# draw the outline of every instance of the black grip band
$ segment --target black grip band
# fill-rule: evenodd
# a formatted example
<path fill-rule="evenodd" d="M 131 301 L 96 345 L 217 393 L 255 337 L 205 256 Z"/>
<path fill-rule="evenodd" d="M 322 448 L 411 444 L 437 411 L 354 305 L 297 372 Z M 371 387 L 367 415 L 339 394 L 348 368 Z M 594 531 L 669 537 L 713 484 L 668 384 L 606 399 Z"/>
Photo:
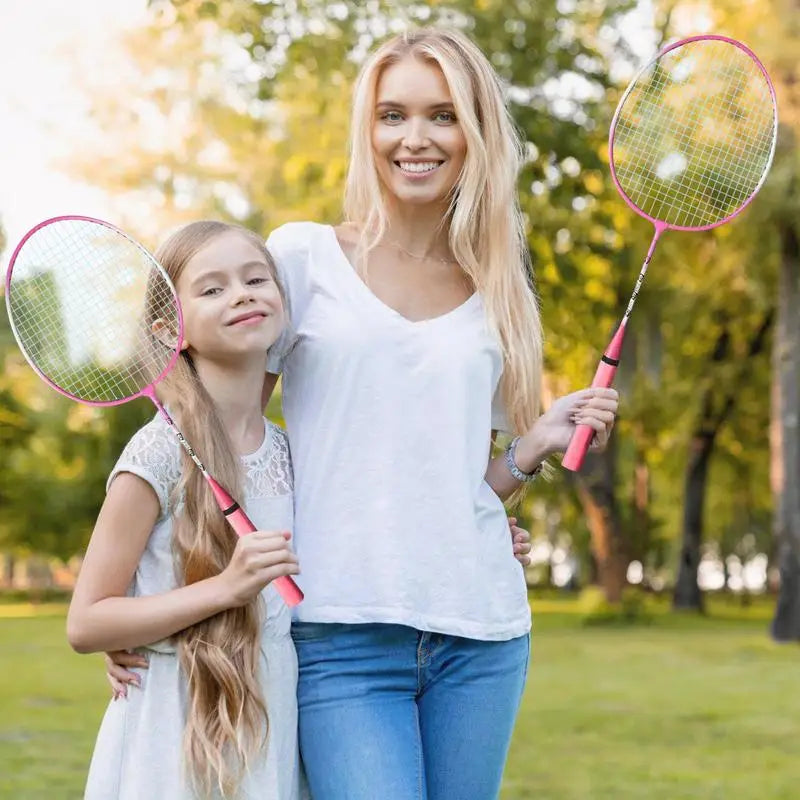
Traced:
<path fill-rule="evenodd" d="M 223 511 L 223 515 L 228 516 L 239 510 L 241 508 L 237 502 L 234 502 L 233 505 Z"/>
<path fill-rule="evenodd" d="M 605 355 L 604 354 L 600 360 L 612 366 L 617 367 L 619 364 L 619 360 L 610 358 Z"/>

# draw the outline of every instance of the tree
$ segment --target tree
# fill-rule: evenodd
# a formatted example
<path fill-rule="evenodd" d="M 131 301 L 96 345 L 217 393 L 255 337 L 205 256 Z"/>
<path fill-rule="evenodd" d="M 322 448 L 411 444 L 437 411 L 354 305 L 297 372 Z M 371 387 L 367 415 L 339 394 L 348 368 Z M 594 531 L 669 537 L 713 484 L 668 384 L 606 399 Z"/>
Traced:
<path fill-rule="evenodd" d="M 766 65 L 776 87 L 781 125 L 774 167 L 761 202 L 770 204 L 769 229 L 762 229 L 758 234 L 772 238 L 778 261 L 779 277 L 777 284 L 777 330 L 774 343 L 771 442 L 772 449 L 773 529 L 781 579 L 780 592 L 771 631 L 777 641 L 800 640 L 800 432 L 797 421 L 799 403 L 800 369 L 797 347 L 800 340 L 800 254 L 797 247 L 800 234 L 800 160 L 797 143 L 800 132 L 800 74 L 796 55 L 800 46 L 800 2 L 796 0 L 749 0 L 745 3 L 728 1 L 705 5 L 710 17 L 735 35 L 745 39 L 756 52 L 769 54 Z"/>

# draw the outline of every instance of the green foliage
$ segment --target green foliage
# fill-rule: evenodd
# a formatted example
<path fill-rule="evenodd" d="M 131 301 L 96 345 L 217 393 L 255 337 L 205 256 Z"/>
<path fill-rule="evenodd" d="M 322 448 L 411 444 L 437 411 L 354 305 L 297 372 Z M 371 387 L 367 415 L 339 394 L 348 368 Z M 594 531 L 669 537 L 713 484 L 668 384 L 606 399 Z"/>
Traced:
<path fill-rule="evenodd" d="M 527 162 L 518 182 L 545 324 L 548 391 L 554 395 L 586 385 L 627 301 L 653 230 L 619 199 L 608 174 L 607 132 L 612 112 L 637 61 L 617 24 L 634 0 L 454 0 L 450 2 L 286 0 L 254 3 L 243 0 L 152 1 L 152 22 L 123 43 L 132 61 L 128 83 L 107 89 L 89 84 L 98 136 L 71 164 L 83 178 L 112 191 L 119 199 L 119 220 L 153 244 L 174 223 L 203 216 L 234 218 L 263 233 L 286 221 L 300 219 L 334 222 L 340 218 L 351 84 L 361 61 L 375 42 L 407 25 L 445 22 L 465 27 L 488 56 L 507 85 L 513 116 L 527 144 Z M 734 392 L 735 404 L 718 438 L 706 505 L 706 535 L 731 553 L 747 535 L 755 535 L 759 547 L 768 547 L 771 500 L 768 482 L 769 350 L 745 360 L 749 340 L 774 304 L 778 253 L 775 219 L 798 218 L 797 150 L 791 135 L 799 129 L 792 81 L 798 33 L 787 24 L 790 0 L 731 2 L 713 3 L 714 23 L 766 54 L 780 75 L 781 113 L 787 121 L 773 174 L 757 202 L 731 225 L 707 234 L 667 233 L 662 240 L 630 324 L 618 380 L 623 402 L 617 429 L 616 498 L 625 540 L 647 567 L 670 563 L 680 530 L 687 447 L 705 389 L 714 388 L 714 403 Z M 120 412 L 119 423 L 83 422 L 79 436 L 62 432 L 71 418 L 65 406 L 32 409 L 33 388 L 6 377 L 0 383 L 1 437 L 14 445 L 0 452 L 0 468 L 23 471 L 0 489 L 12 510 L 22 503 L 26 487 L 57 495 L 40 526 L 77 510 L 80 526 L 61 540 L 77 547 L 88 533 L 90 504 L 98 501 L 113 452 L 148 410 L 145 403 Z M 538 533 L 549 525 L 578 548 L 589 574 L 589 533 L 569 476 L 559 475 L 552 483 L 537 483 L 520 515 Z M 693 14 L 685 3 L 655 3 L 655 24 L 669 37 Z M 24 542 L 31 536 L 27 515 L 18 509 L 11 516 L 25 531 L 0 528 L 7 541 Z M 715 363 L 710 358 L 723 331 L 728 335 L 727 357 Z M 637 476 L 646 475 L 647 501 L 636 505 Z M 45 476 L 37 476 L 33 449 L 49 463 Z"/>
<path fill-rule="evenodd" d="M 647 596 L 640 588 L 628 587 L 623 591 L 621 602 L 617 603 L 610 603 L 601 589 L 596 586 L 590 586 L 581 591 L 578 602 L 582 624 L 586 626 L 649 624 L 654 618 L 648 607 Z"/>
<path fill-rule="evenodd" d="M 0 466 L 4 478 L 0 488 L 0 503 L 4 510 L 0 523 L 0 549 L 43 553 L 66 559 L 83 549 L 91 532 L 96 515 L 102 501 L 106 477 L 128 438 L 152 411 L 144 401 L 109 409 L 94 409 L 79 405 L 58 395 L 43 384 L 23 360 L 17 349 L 9 347 L 4 356 L 4 368 L 0 374 Z"/>

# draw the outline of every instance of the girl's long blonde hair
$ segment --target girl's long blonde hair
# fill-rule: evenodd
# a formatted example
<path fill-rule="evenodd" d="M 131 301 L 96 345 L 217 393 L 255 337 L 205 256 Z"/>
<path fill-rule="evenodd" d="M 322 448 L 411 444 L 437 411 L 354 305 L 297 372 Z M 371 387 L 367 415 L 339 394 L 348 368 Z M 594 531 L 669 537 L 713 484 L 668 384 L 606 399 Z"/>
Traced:
<path fill-rule="evenodd" d="M 350 159 L 345 198 L 345 218 L 361 231 L 357 262 L 361 271 L 367 255 L 386 232 L 388 221 L 384 191 L 379 180 L 371 142 L 377 87 L 383 69 L 410 55 L 438 65 L 446 80 L 468 146 L 464 163 L 443 222 L 448 230 L 450 249 L 486 305 L 489 322 L 500 340 L 504 365 L 501 388 L 510 426 L 517 435 L 526 432 L 539 414 L 542 385 L 543 349 L 540 313 L 534 292 L 523 221 L 518 200 L 517 179 L 522 163 L 522 144 L 507 108 L 499 78 L 482 52 L 470 39 L 458 31 L 432 27 L 398 34 L 380 46 L 363 66 L 354 90 L 350 143 Z"/>
<path fill-rule="evenodd" d="M 266 745 L 267 711 L 259 681 L 260 635 L 263 611 L 258 597 L 245 606 L 225 610 L 176 634 L 180 664 L 188 683 L 187 711 L 183 745 L 184 763 L 188 780 L 203 797 L 217 789 L 225 798 L 235 793 L 251 757 Z M 182 500 L 174 519 L 173 548 L 179 582 L 188 585 L 221 573 L 229 563 L 238 539 L 226 522 L 200 472 L 181 447 L 182 467 L 181 478 L 173 493 L 173 508 Z M 235 497 L 240 497 L 243 482 L 240 463 L 213 402 L 199 378 L 190 354 L 184 350 L 173 369 L 159 386 L 159 392 L 186 437 L 200 455 L 207 469 Z M 156 251 L 156 258 L 175 284 L 189 260 L 216 237 L 233 230 L 243 235 L 263 252 L 275 282 L 278 274 L 261 237 L 241 227 L 217 221 L 200 221 L 186 225 L 170 236 Z M 158 317 L 159 308 L 152 304 L 148 310 L 148 330 Z"/>

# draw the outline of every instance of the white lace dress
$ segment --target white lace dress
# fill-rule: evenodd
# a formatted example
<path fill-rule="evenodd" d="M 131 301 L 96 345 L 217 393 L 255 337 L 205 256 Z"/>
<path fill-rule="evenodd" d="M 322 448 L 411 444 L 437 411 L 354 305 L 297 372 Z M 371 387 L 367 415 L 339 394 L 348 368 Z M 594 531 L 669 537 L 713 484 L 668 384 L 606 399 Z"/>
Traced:
<path fill-rule="evenodd" d="M 89 772 L 85 799 L 95 800 L 195 800 L 185 781 L 181 754 L 186 705 L 186 685 L 172 640 L 165 640 L 141 649 L 149 658 L 149 670 L 139 670 L 144 688 L 129 687 L 127 699 L 110 702 L 100 727 Z M 296 655 L 290 635 L 291 613 L 271 585 L 263 593 L 267 613 L 261 636 L 260 677 L 265 696 L 270 725 L 266 756 L 255 760 L 237 796 L 238 800 L 297 800 L 299 796 L 299 760 L 297 740 Z M 132 596 L 152 595 L 173 589 L 177 586 L 172 548 L 172 512 L 170 495 L 178 480 L 180 468 L 180 445 L 159 416 L 134 434 L 111 473 L 108 484 L 122 471 L 132 472 L 151 484 L 158 496 L 162 511 L 149 539 L 128 593 Z M 257 451 L 241 458 L 246 474 L 243 506 L 257 528 L 265 530 L 292 530 L 293 508 L 291 463 L 286 435 L 280 428 L 265 420 L 265 439 Z"/>

